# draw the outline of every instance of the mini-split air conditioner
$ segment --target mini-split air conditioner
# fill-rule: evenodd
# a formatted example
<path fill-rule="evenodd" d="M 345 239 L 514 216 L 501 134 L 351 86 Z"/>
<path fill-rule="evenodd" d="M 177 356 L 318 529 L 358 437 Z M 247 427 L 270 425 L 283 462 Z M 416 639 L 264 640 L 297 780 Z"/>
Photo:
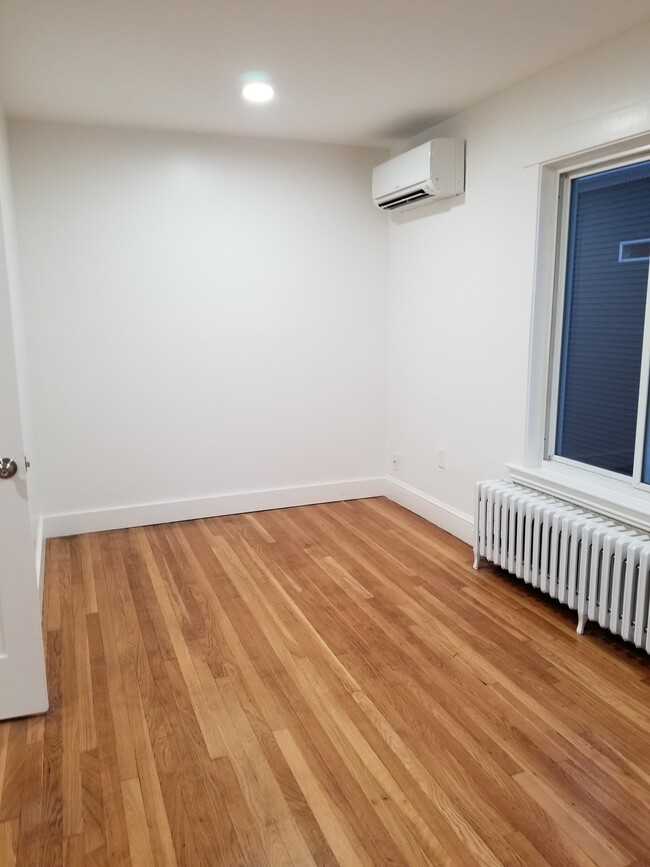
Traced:
<path fill-rule="evenodd" d="M 389 160 L 373 169 L 372 184 L 373 200 L 378 207 L 385 210 L 397 210 L 413 205 L 456 196 L 464 192 L 465 176 L 465 143 L 463 139 L 445 138 L 436 138 Z"/>

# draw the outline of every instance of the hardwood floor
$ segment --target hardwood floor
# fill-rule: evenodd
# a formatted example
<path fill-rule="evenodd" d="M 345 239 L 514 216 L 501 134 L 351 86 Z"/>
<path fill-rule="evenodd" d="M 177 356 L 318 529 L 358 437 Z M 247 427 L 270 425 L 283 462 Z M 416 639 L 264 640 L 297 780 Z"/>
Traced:
<path fill-rule="evenodd" d="M 592 626 L 588 636 L 577 638 L 573 614 L 487 565 L 475 573 L 469 548 L 383 498 L 276 511 L 52 540 L 48 545 L 44 625 L 51 707 L 45 716 L 0 724 L 0 866 L 247 865 L 258 867 L 325 865 L 550 865 L 650 865 L 650 667 L 648 657 Z"/>

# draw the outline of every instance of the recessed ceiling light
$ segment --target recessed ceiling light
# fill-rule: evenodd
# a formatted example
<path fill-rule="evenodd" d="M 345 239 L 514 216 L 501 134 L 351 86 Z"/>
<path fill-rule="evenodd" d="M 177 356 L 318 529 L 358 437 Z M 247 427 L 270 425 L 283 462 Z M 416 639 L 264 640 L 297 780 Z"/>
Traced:
<path fill-rule="evenodd" d="M 269 83 L 261 81 L 251 81 L 244 85 L 242 92 L 242 96 L 248 101 L 256 103 L 263 103 L 272 100 L 274 96 L 274 89 Z"/>

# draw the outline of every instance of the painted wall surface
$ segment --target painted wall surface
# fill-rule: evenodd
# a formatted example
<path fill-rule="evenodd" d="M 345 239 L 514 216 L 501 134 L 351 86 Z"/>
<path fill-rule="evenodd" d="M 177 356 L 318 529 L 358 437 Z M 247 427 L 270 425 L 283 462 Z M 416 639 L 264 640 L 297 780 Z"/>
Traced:
<path fill-rule="evenodd" d="M 399 456 L 399 473 L 391 473 L 392 478 L 457 511 L 471 515 L 476 480 L 503 477 L 506 463 L 524 461 L 531 306 L 533 291 L 540 163 L 650 130 L 650 106 L 647 83 L 650 79 L 650 28 L 646 27 L 580 56 L 441 124 L 408 144 L 415 145 L 435 135 L 460 136 L 467 140 L 466 194 L 460 201 L 432 204 L 393 219 L 390 230 L 387 466 L 393 453 Z M 446 448 L 446 469 L 437 468 L 437 449 Z"/>
<path fill-rule="evenodd" d="M 384 473 L 387 224 L 370 200 L 370 168 L 386 155 L 360 149 L 22 122 L 10 123 L 10 149 L 26 310 L 36 438 L 40 467 L 40 510 L 47 515 L 377 477 Z"/>

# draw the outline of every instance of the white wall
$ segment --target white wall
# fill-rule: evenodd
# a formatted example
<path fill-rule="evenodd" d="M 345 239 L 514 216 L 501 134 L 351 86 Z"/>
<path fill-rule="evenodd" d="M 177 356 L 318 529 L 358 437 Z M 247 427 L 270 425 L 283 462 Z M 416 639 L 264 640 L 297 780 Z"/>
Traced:
<path fill-rule="evenodd" d="M 387 465 L 392 454 L 400 455 L 400 471 L 394 474 L 393 496 L 469 539 L 475 481 L 504 476 L 505 462 L 524 462 L 530 317 L 534 277 L 539 163 L 650 130 L 650 102 L 647 85 L 650 80 L 650 28 L 646 27 L 580 56 L 443 123 L 409 143 L 414 145 L 434 135 L 460 136 L 467 140 L 467 175 L 465 200 L 453 204 L 439 203 L 394 220 L 390 228 L 388 406 Z M 437 448 L 447 449 L 447 469 L 437 469 Z"/>
<path fill-rule="evenodd" d="M 30 122 L 10 123 L 10 148 L 25 302 L 40 481 L 39 507 L 48 518 L 48 532 L 55 533 L 182 517 L 300 499 L 300 495 L 219 500 L 224 495 L 311 486 L 304 499 L 353 494 L 355 480 L 374 480 L 384 473 L 385 347 L 387 224 L 369 200 L 370 169 L 384 154 L 352 148 L 255 141 Z"/>

